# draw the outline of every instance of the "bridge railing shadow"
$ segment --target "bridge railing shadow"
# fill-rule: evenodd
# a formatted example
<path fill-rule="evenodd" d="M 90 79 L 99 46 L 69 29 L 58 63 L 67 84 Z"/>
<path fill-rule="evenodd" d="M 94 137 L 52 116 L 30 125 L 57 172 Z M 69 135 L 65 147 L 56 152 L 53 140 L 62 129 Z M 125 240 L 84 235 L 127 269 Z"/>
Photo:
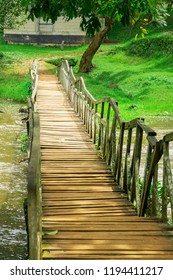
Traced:
<path fill-rule="evenodd" d="M 116 185 L 119 185 L 128 195 L 129 200 L 133 203 L 139 216 L 152 216 L 160 218 L 165 222 L 173 223 L 173 186 L 172 177 L 173 171 L 171 166 L 172 156 L 172 151 L 169 144 L 173 141 L 173 132 L 164 136 L 162 140 L 158 141 L 156 137 L 156 132 L 151 128 L 145 124 L 143 119 L 137 119 L 127 122 L 123 120 L 119 111 L 118 105 L 113 98 L 105 98 L 100 100 L 96 100 L 87 89 L 83 77 L 75 78 L 73 71 L 65 59 L 60 67 L 59 76 L 60 80 L 76 113 L 82 120 L 90 137 L 109 167 L 115 179 Z"/>

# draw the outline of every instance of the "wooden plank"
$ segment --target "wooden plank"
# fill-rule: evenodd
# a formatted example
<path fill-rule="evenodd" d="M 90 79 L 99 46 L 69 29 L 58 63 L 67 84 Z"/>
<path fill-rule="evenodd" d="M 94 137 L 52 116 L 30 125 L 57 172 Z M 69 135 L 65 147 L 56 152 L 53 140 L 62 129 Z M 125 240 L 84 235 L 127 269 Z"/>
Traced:
<path fill-rule="evenodd" d="M 167 255 L 159 256 L 159 257 L 155 255 L 142 255 L 138 254 L 134 255 L 125 255 L 121 256 L 116 254 L 117 255 L 106 255 L 106 257 L 103 253 L 102 255 L 98 254 L 92 255 L 92 258 L 91 256 L 83 255 L 82 253 L 78 255 L 74 255 L 68 254 L 69 255 L 65 258 L 60 254 L 59 253 L 55 255 L 56 254 L 45 254 L 48 252 L 44 252 L 43 255 L 43 259 L 47 260 L 52 259 L 61 260 L 65 259 L 70 260 L 91 260 L 89 259 L 96 260 L 118 260 L 157 260 L 155 259 L 164 260 L 172 260 L 172 256 L 169 255 L 169 251 Z"/>
<path fill-rule="evenodd" d="M 165 240 L 168 240 L 173 238 L 173 232 L 171 231 L 156 231 L 152 230 L 154 231 L 150 231 L 150 236 L 147 231 L 142 232 L 140 231 L 127 231 L 129 232 L 121 231 L 113 231 L 101 232 L 103 231 L 94 232 L 88 231 L 86 236 L 86 232 L 82 231 L 58 231 L 58 234 L 54 235 L 46 235 L 46 239 L 48 243 L 51 242 L 59 242 L 59 240 L 72 240 L 73 243 L 73 239 L 82 240 L 100 240 L 98 239 L 104 240 L 119 240 L 124 239 L 129 240 L 127 239 L 134 240 L 140 240 L 140 242 L 143 242 L 143 239 L 148 239 L 148 236 L 158 240 L 158 244 L 159 242 L 161 243 L 162 238 L 165 238 Z M 106 235 L 106 239 L 105 238 Z"/>
<path fill-rule="evenodd" d="M 124 231 L 128 235 L 128 231 L 132 231 L 137 232 L 142 231 L 147 231 L 148 233 L 151 231 L 164 231 L 168 230 L 168 228 L 165 224 L 165 226 L 159 224 L 161 223 L 142 223 L 142 222 L 138 224 L 137 229 L 136 227 L 136 223 L 119 223 L 119 224 L 115 222 L 113 223 L 101 223 L 96 224 L 95 222 L 79 222 L 81 223 L 75 222 L 71 222 L 62 223 L 58 222 L 57 224 L 53 223 L 53 224 L 44 222 L 44 229 L 52 230 L 56 225 L 56 229 L 60 231 L 79 231 L 92 232 L 90 231 L 114 232 Z M 45 212 L 44 210 L 43 208 L 43 212 Z M 127 227 L 128 224 L 128 229 Z"/>
<path fill-rule="evenodd" d="M 79 242 L 74 243 L 74 239 L 72 244 L 68 242 L 70 241 L 59 241 L 58 244 L 43 244 L 43 250 L 62 250 L 67 251 L 65 250 L 72 251 L 80 250 L 85 251 L 90 251 L 91 255 L 94 251 L 103 251 L 103 253 L 112 254 L 122 250 L 123 251 L 129 251 L 128 247 L 129 249 L 130 247 L 130 251 L 159 251 L 169 251 L 173 256 L 173 242 L 171 245 L 171 241 L 166 243 L 166 242 L 161 244 L 161 245 L 156 242 L 154 243 L 140 244 L 139 241 L 135 243 L 133 239 L 133 241 L 117 241 L 116 244 L 111 242 L 110 240 L 106 240 L 103 244 L 103 240 L 99 240 L 96 242 L 92 242 L 89 240 L 88 242 L 84 241 L 79 243 Z"/>
<path fill-rule="evenodd" d="M 46 216 L 42 217 L 42 220 L 45 221 L 51 222 L 61 221 L 65 221 L 69 222 L 74 221 L 98 221 L 96 222 L 104 221 L 111 222 L 109 221 L 122 222 L 128 222 L 126 223 L 135 222 L 139 222 L 143 221 L 145 223 L 150 221 L 151 222 L 161 223 L 161 220 L 157 218 L 153 218 L 147 217 L 143 218 L 136 216 L 128 216 L 116 217 L 111 214 L 110 215 L 106 217 L 102 216 L 100 216 L 94 215 L 96 216 L 89 215 L 85 215 L 77 217 L 76 215 L 72 215 L 66 216 L 60 215 L 48 217 Z M 173 232 L 172 230 L 172 234 L 173 236 Z"/>
<path fill-rule="evenodd" d="M 67 193 L 67 190 L 66 192 L 62 192 L 57 194 L 56 192 L 47 193 L 43 192 L 42 196 L 43 200 L 58 200 L 63 201 L 63 200 L 67 201 L 76 199 L 74 200 L 81 200 L 79 199 L 86 200 L 91 199 L 93 200 L 98 199 L 116 201 L 120 201 L 125 198 L 127 202 L 127 196 L 125 195 L 120 196 L 120 195 L 115 193 L 109 192 L 105 194 L 106 193 L 91 192 L 93 193 L 83 192 L 82 194 L 77 192 L 75 193 Z"/>
<path fill-rule="evenodd" d="M 43 256 L 44 259 L 95 259 L 113 259 L 111 260 L 119 259 L 128 260 L 139 259 L 143 260 L 144 259 L 148 260 L 152 259 L 157 260 L 155 259 L 172 260 L 173 258 L 173 254 L 170 254 L 170 251 L 139 251 L 123 251 L 118 250 L 114 252 L 109 251 L 107 252 L 101 250 L 99 251 L 92 251 L 94 252 L 88 251 L 83 251 L 79 250 L 74 251 L 66 250 L 66 253 L 61 250 L 57 251 L 55 250 L 53 251 L 44 251 Z"/>

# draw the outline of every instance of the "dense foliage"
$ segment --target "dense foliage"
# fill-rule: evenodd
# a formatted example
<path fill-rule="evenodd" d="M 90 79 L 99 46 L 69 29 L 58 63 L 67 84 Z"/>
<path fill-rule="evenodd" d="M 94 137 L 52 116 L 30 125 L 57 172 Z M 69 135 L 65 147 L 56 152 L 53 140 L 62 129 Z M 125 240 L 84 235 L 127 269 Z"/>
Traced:
<path fill-rule="evenodd" d="M 162 56 L 165 54 L 173 54 L 173 38 L 166 36 L 161 36 L 163 37 L 158 37 L 152 38 L 146 37 L 146 38 L 135 41 L 132 41 L 127 50 L 127 54 L 131 55 L 135 55 L 145 57 L 151 57 Z"/>
<path fill-rule="evenodd" d="M 19 24 L 23 21 L 23 17 L 21 17 L 21 13 L 24 12 L 24 8 L 22 5 L 22 1 L 20 0 L 0 0 L 0 30 L 2 30 L 5 28 L 13 28 L 18 24 Z M 20 15 L 20 19 L 19 17 Z"/>

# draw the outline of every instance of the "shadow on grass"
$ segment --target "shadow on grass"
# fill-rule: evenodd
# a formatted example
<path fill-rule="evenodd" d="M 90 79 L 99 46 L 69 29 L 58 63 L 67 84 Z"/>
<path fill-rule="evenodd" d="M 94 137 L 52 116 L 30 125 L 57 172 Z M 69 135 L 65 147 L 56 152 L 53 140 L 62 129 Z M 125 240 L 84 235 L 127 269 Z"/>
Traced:
<path fill-rule="evenodd" d="M 173 55 L 166 56 L 162 55 L 160 55 L 160 57 L 157 62 L 156 58 L 155 61 L 153 65 L 154 66 L 152 66 L 147 69 L 150 69 L 152 71 L 169 72 L 171 72 L 172 74 L 173 68 Z"/>

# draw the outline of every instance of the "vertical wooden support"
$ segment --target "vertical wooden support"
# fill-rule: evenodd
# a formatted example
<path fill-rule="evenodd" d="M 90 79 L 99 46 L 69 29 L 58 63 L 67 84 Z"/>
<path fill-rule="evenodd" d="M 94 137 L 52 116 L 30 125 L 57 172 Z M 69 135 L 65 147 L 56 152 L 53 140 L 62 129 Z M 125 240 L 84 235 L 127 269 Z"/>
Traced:
<path fill-rule="evenodd" d="M 94 113 L 94 124 L 93 139 L 93 143 L 96 144 L 97 138 L 97 124 L 96 121 L 97 123 L 97 119 L 96 115 L 98 111 L 98 104 L 95 104 Z"/>
<path fill-rule="evenodd" d="M 108 161 L 109 153 L 109 133 L 110 127 L 109 129 L 110 121 L 110 116 L 111 106 L 109 102 L 108 104 L 107 113 L 106 122 L 105 135 L 104 139 L 103 152 L 103 157 L 106 159 L 106 163 Z"/>
<path fill-rule="evenodd" d="M 136 131 L 136 136 L 134 150 L 133 160 L 132 173 L 132 179 L 131 196 L 131 201 L 132 203 L 136 200 L 138 203 L 137 207 L 138 209 L 140 201 L 139 192 L 139 170 L 140 166 L 141 152 L 142 146 L 143 132 L 142 128 L 138 125 L 137 124 Z"/>
<path fill-rule="evenodd" d="M 159 206 L 158 191 L 158 163 L 155 167 L 155 169 L 153 179 L 152 197 L 151 211 L 151 215 L 154 216 L 158 216 L 160 208 Z"/>
<path fill-rule="evenodd" d="M 100 148 L 102 145 L 103 129 L 103 126 L 102 121 L 104 114 L 104 107 L 105 103 L 103 102 L 102 101 L 101 107 L 101 111 L 100 124 L 98 136 L 98 147 Z"/>
<path fill-rule="evenodd" d="M 162 198 L 162 220 L 165 222 L 167 222 L 167 200 L 168 194 L 167 190 L 168 186 L 168 173 L 167 168 L 169 168 L 167 162 L 169 159 L 169 143 L 164 141 L 163 146 L 163 181 Z"/>
<path fill-rule="evenodd" d="M 90 106 L 91 102 L 92 101 L 88 100 L 88 105 L 87 106 L 88 110 L 87 115 L 87 126 L 86 127 L 88 135 L 90 131 L 90 122 L 91 108 L 91 104 Z"/>
<path fill-rule="evenodd" d="M 119 185 L 121 173 L 122 155 L 123 147 L 124 134 L 125 126 L 125 122 L 122 122 L 121 125 L 119 139 L 117 150 L 117 153 L 115 161 L 115 165 L 114 176 L 116 180 L 116 181 Z"/>
<path fill-rule="evenodd" d="M 144 175 L 143 183 L 145 186 L 146 182 L 146 181 L 150 165 L 151 162 L 152 148 L 150 144 L 148 144 L 146 158 L 145 164 Z"/>
<path fill-rule="evenodd" d="M 162 201 L 162 217 L 163 221 L 167 221 L 167 212 L 168 202 L 168 198 L 169 196 L 169 201 L 171 212 L 171 218 L 173 222 L 173 185 L 172 172 L 170 159 L 169 152 L 169 142 L 163 141 L 163 191 L 162 196 L 163 194 Z"/>
<path fill-rule="evenodd" d="M 148 173 L 146 181 L 146 184 L 144 186 L 142 191 L 141 202 L 139 215 L 143 217 L 146 211 L 148 198 L 149 197 L 150 187 L 155 170 L 155 168 L 159 161 L 163 153 L 163 142 L 161 141 L 158 142 L 157 141 L 154 150 L 152 154 L 150 167 Z"/>
<path fill-rule="evenodd" d="M 129 164 L 130 164 L 129 160 L 130 156 L 131 145 L 132 135 L 132 128 L 130 128 L 128 129 L 127 142 L 125 158 L 124 170 L 123 177 L 123 188 L 127 193 L 129 190 L 129 178 L 131 178 L 131 171 L 129 175 L 130 168 Z"/>
<path fill-rule="evenodd" d="M 89 134 L 90 138 L 93 138 L 94 126 L 94 113 L 93 115 L 94 110 L 94 106 L 93 102 L 91 102 L 90 109 L 90 113 L 89 128 Z"/>
<path fill-rule="evenodd" d="M 108 156 L 107 163 L 109 166 L 111 165 L 112 172 L 114 170 L 115 162 L 116 146 L 116 117 L 115 113 L 113 119 L 112 123 L 110 135 L 109 148 L 109 152 Z"/>

